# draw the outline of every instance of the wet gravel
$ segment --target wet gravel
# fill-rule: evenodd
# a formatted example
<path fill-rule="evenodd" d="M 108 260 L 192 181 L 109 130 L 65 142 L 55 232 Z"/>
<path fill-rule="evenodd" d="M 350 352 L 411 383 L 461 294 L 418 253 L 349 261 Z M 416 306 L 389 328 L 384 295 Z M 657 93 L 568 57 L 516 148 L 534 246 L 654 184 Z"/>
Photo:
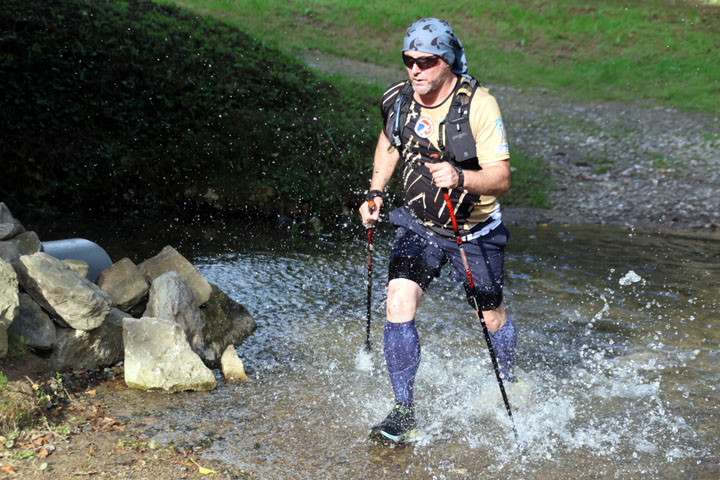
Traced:
<path fill-rule="evenodd" d="M 720 116 L 682 112 L 671 108 L 633 104 L 570 101 L 555 93 L 540 89 L 528 91 L 504 87 L 490 87 L 501 106 L 508 134 L 513 146 L 545 161 L 547 171 L 556 185 L 549 197 L 550 210 L 534 213 L 542 221 L 557 221 L 575 224 L 596 223 L 648 228 L 717 231 L 720 219 Z"/>

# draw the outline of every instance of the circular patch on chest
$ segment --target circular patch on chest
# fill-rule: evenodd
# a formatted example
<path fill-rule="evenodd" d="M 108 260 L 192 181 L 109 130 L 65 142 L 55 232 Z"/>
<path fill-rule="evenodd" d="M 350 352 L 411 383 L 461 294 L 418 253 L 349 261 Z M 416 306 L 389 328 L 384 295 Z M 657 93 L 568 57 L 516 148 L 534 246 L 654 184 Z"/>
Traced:
<path fill-rule="evenodd" d="M 421 117 L 418 121 L 415 126 L 415 132 L 419 137 L 424 138 L 428 138 L 434 132 L 434 127 L 433 123 L 430 119 L 426 117 Z"/>

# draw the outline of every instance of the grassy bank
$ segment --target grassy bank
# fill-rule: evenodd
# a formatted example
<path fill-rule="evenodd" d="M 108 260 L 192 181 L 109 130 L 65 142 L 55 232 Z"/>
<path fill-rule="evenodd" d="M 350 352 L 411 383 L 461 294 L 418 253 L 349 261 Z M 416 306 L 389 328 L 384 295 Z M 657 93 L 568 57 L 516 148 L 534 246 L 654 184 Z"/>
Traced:
<path fill-rule="evenodd" d="M 424 16 L 436 16 L 450 21 L 467 50 L 471 73 L 487 83 L 556 89 L 587 99 L 630 101 L 645 100 L 685 110 L 715 112 L 720 101 L 720 6 L 681 0 L 649 0 L 639 1 L 607 0 L 595 2 L 560 0 L 553 2 L 534 0 L 479 1 L 459 0 L 442 4 L 432 0 L 401 1 L 307 0 L 288 2 L 281 0 L 162 0 L 216 16 L 288 51 L 312 49 L 382 65 L 398 64 L 402 35 L 409 24 Z"/>

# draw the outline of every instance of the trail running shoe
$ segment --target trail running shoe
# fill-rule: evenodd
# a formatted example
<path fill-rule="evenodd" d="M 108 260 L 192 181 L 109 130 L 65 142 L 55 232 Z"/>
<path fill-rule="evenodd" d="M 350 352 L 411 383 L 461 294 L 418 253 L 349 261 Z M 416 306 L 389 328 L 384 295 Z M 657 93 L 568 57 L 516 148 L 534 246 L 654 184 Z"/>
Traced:
<path fill-rule="evenodd" d="M 396 403 L 393 409 L 383 421 L 372 428 L 369 435 L 369 439 L 385 442 L 392 442 L 398 444 L 406 442 L 416 437 L 417 433 L 414 408 L 401 403 Z"/>

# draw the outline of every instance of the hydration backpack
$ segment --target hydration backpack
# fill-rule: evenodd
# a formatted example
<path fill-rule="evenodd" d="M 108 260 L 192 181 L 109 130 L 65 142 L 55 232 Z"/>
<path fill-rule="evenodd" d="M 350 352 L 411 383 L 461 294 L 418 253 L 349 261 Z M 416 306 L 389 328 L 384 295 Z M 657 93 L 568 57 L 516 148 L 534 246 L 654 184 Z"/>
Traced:
<path fill-rule="evenodd" d="M 470 125 L 469 117 L 470 103 L 475 92 L 480 85 L 478 81 L 472 77 L 462 75 L 459 80 L 460 84 L 454 91 L 447 117 L 441 121 L 438 131 L 438 146 L 449 161 L 465 168 L 473 169 L 473 165 L 464 165 L 464 163 L 477 157 L 475 141 Z M 401 137 L 401 130 L 404 126 L 413 94 L 412 83 L 408 80 L 396 84 L 387 90 L 382 100 L 382 107 L 385 119 L 385 133 L 391 144 L 391 149 L 396 147 L 401 154 L 404 147 Z"/>

